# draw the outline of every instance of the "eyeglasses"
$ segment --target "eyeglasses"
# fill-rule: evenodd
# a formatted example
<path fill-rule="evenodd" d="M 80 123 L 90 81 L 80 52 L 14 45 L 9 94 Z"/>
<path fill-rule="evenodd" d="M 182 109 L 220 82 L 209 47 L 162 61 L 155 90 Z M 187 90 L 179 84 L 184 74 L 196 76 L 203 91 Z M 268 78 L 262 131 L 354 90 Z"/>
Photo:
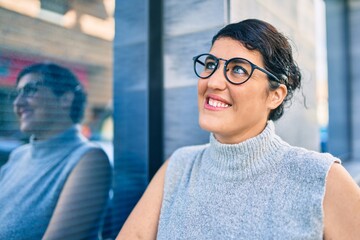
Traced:
<path fill-rule="evenodd" d="M 25 87 L 19 88 L 17 89 L 12 92 L 11 97 L 14 99 L 20 97 L 18 96 L 22 96 L 26 98 L 30 98 L 34 97 L 34 96 L 37 92 L 41 84 L 40 82 L 36 82 L 34 83 L 29 83 L 24 86 Z"/>
<path fill-rule="evenodd" d="M 204 79 L 208 78 L 218 69 L 220 60 L 225 61 L 224 66 L 224 74 L 228 82 L 233 83 L 231 84 L 239 85 L 244 83 L 250 79 L 255 69 L 257 69 L 268 75 L 271 79 L 279 83 L 282 83 L 276 76 L 263 68 L 259 67 L 248 60 L 243 58 L 232 58 L 228 60 L 222 58 L 218 58 L 211 54 L 200 54 L 200 55 L 193 57 L 194 63 L 194 70 L 196 75 L 200 78 Z"/>

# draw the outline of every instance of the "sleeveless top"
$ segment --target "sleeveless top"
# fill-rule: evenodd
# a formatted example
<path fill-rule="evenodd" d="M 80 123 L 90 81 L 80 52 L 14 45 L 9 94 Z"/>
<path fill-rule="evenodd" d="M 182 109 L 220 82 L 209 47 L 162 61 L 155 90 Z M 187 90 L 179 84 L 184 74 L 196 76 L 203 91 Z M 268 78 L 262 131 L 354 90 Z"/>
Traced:
<path fill-rule="evenodd" d="M 8 161 L 0 170 L 0 239 L 41 239 L 46 230 L 57 202 L 60 194 L 68 176 L 79 161 L 82 155 L 92 147 L 80 133 L 76 125 L 63 133 L 45 141 L 36 141 L 32 138 L 29 143 L 22 146 L 12 152 Z"/>
<path fill-rule="evenodd" d="M 263 132 L 257 136 L 237 144 L 222 144 L 211 134 L 209 144 L 198 146 L 185 147 L 178 150 L 171 156 L 165 178 L 164 192 L 157 237 L 158 240 L 173 239 L 237 239 L 323 239 L 323 202 L 327 174 L 332 164 L 341 161 L 329 154 L 320 153 L 289 145 L 276 135 L 273 122 L 269 121 Z"/>

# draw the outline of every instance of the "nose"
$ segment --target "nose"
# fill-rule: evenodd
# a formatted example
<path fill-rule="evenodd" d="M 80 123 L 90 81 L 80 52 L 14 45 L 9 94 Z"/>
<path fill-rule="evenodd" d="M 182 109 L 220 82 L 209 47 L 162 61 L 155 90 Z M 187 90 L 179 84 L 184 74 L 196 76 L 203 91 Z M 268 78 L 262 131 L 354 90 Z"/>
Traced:
<path fill-rule="evenodd" d="M 22 95 L 24 94 L 18 94 L 15 99 L 14 98 L 13 105 L 14 107 L 18 107 L 24 105 L 25 101 L 26 101 L 24 96 Z"/>
<path fill-rule="evenodd" d="M 208 79 L 208 84 L 207 82 L 208 88 L 210 88 L 216 90 L 223 90 L 225 89 L 227 85 L 227 81 L 224 74 L 224 63 L 221 61 L 220 60 L 216 70 L 215 71 Z"/>

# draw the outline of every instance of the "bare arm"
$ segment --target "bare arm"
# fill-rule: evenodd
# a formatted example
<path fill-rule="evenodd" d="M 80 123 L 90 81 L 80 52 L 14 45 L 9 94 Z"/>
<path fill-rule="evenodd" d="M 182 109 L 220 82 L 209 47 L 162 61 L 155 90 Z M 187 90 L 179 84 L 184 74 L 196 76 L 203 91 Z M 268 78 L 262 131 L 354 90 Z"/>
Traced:
<path fill-rule="evenodd" d="M 146 240 L 144 239 L 151 240 L 156 239 L 159 218 L 162 201 L 163 194 L 164 180 L 166 169 L 167 169 L 168 161 L 166 161 L 153 178 L 147 188 L 145 192 L 129 216 L 116 239 L 119 240 Z"/>
<path fill-rule="evenodd" d="M 326 191 L 324 201 L 324 235 L 325 239 L 359 239 L 360 233 L 360 189 L 345 169 L 339 164 L 333 164 L 330 170 L 327 178 Z"/>
<path fill-rule="evenodd" d="M 62 191 L 50 222 L 43 239 L 86 239 L 97 234 L 97 228 L 108 199 L 108 194 L 111 181 L 111 168 L 107 157 L 103 151 L 99 149 L 92 149 L 84 155 L 69 176 Z"/>

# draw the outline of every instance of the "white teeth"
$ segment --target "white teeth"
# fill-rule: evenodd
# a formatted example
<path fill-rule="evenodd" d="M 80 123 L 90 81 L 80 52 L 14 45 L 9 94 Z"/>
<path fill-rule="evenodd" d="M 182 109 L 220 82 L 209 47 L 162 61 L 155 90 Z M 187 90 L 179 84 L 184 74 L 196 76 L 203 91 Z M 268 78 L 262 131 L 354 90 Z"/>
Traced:
<path fill-rule="evenodd" d="M 209 98 L 209 105 L 215 107 L 220 107 L 224 108 L 229 107 L 229 105 L 220 101 L 219 101 Z"/>

